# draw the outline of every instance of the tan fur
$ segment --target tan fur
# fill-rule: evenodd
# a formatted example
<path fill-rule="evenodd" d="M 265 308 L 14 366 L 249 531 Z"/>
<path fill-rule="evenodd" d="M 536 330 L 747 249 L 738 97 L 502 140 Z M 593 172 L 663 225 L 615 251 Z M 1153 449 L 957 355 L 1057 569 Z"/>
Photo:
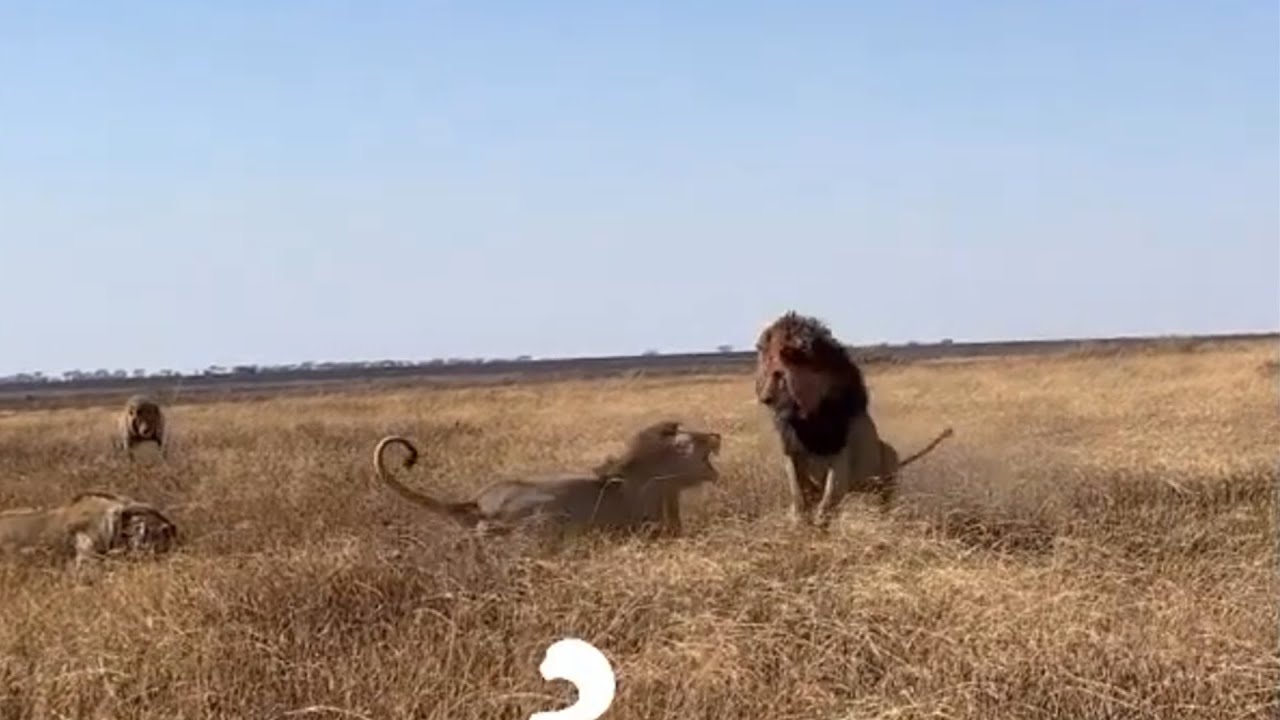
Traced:
<path fill-rule="evenodd" d="M 770 408 L 786 459 L 786 468 L 792 499 L 792 517 L 801 523 L 812 514 L 815 525 L 826 526 L 844 497 L 851 492 L 876 493 L 886 511 L 895 496 L 900 468 L 918 459 L 954 433 L 949 427 L 923 450 L 900 462 L 896 449 L 881 439 L 875 423 L 868 412 L 869 396 L 860 370 L 823 322 L 793 312 L 785 314 L 766 327 L 757 340 L 757 365 L 755 387 L 758 401 Z"/>
<path fill-rule="evenodd" d="M 947 427 L 925 447 L 902 460 L 893 446 L 879 437 L 877 428 L 870 416 L 864 415 L 851 423 L 845 446 L 839 454 L 826 458 L 810 455 L 788 455 L 786 467 L 789 480 L 797 490 L 798 503 L 793 504 L 793 519 L 800 522 L 812 511 L 816 525 L 825 525 L 830 521 L 833 511 L 850 492 L 875 493 L 879 498 L 881 510 L 887 510 L 895 499 L 901 469 L 924 456 L 954 434 L 953 428 Z"/>
<path fill-rule="evenodd" d="M 382 438 L 374 449 L 374 464 L 378 478 L 403 498 L 438 515 L 484 534 L 537 526 L 548 529 L 592 528 L 619 531 L 640 531 L 649 534 L 679 535 L 682 531 L 679 509 L 679 492 L 719 477 L 710 457 L 720 451 L 721 437 L 718 433 L 685 430 L 671 420 L 652 424 L 633 435 L 623 456 L 609 458 L 589 472 L 494 481 L 467 502 L 443 501 L 407 488 L 388 472 L 384 455 L 388 446 L 399 445 L 408 451 L 402 467 L 415 465 L 419 452 L 407 438 L 394 435 Z"/>
<path fill-rule="evenodd" d="M 124 450 L 132 461 L 134 446 L 144 442 L 155 442 L 162 456 L 166 454 L 165 441 L 165 420 L 163 412 L 157 402 L 143 395 L 134 395 L 128 399 L 117 420 L 117 443 L 119 448 Z"/>
<path fill-rule="evenodd" d="M 65 504 L 45 509 L 24 508 L 0 512 L 0 553 L 48 552 L 58 556 L 73 555 L 75 567 L 79 569 L 87 559 L 120 552 L 164 553 L 171 549 L 177 533 L 176 526 L 154 507 L 125 496 L 108 493 L 89 492 L 78 495 Z"/>

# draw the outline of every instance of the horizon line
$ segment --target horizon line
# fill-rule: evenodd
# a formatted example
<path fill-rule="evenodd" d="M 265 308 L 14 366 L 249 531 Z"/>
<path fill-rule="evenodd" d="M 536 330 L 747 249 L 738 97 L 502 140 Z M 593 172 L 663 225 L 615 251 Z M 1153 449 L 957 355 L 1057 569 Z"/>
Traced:
<path fill-rule="evenodd" d="M 712 350 L 647 350 L 639 353 L 586 355 L 540 356 L 528 354 L 500 357 L 439 356 L 418 360 L 388 358 L 336 360 L 306 360 L 273 364 L 257 363 L 211 364 L 186 372 L 168 368 L 112 368 L 109 372 L 128 372 L 126 377 L 84 377 L 76 380 L 202 377 L 211 369 L 252 368 L 276 372 L 302 371 L 302 366 L 366 366 L 379 363 L 397 363 L 396 367 L 416 367 L 502 364 L 527 364 L 569 362 L 592 362 L 637 360 L 649 357 L 694 357 L 747 355 L 755 352 L 750 348 L 743 348 L 725 343 Z M 866 344 L 842 343 L 849 350 L 882 349 L 886 350 L 928 347 L 948 347 L 956 350 L 995 346 L 1064 345 L 1064 344 L 1146 342 L 1165 340 L 1240 341 L 1280 340 L 1280 327 L 1276 329 L 1206 333 L 1166 333 L 1046 338 L 959 340 L 948 338 L 930 341 L 883 342 Z M 108 369 L 99 367 L 88 370 L 76 368 L 50 374 L 42 370 L 18 372 L 0 377 L 0 382 L 13 383 L 40 377 L 53 382 L 67 382 L 61 376 L 74 372 L 90 374 Z M 145 376 L 132 375 L 139 369 L 147 371 Z M 324 369 L 312 368 L 304 371 L 322 373 Z M 170 375 L 156 375 L 167 371 L 174 373 Z"/>

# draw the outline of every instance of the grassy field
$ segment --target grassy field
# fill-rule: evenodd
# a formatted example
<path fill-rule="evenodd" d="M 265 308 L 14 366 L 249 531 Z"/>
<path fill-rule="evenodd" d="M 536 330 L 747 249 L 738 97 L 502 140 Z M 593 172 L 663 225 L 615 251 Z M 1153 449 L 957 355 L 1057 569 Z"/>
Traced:
<path fill-rule="evenodd" d="M 113 407 L 20 412 L 0 417 L 0 506 L 40 505 L 92 488 L 119 490 L 170 507 L 186 536 L 182 549 L 159 562 L 121 562 L 93 584 L 75 584 L 60 565 L 27 559 L 0 565 L 0 718 L 520 718 L 570 702 L 568 686 L 544 683 L 536 671 L 546 646 L 567 634 L 588 639 L 613 659 L 620 691 L 606 718 L 1127 718 L 1276 718 L 1280 675 L 1276 526 L 1278 357 L 1272 344 L 1238 344 L 1188 350 L 869 366 L 873 413 L 883 433 L 905 456 L 949 424 L 957 435 L 904 474 L 900 504 L 888 517 L 854 496 L 828 535 L 788 526 L 785 483 L 773 436 L 744 375 L 327 394 L 173 406 L 171 461 L 130 467 L 109 452 Z M 685 497 L 685 538 L 648 543 L 587 538 L 550 550 L 512 539 L 483 543 L 406 505 L 371 479 L 370 451 L 378 437 L 394 431 L 412 436 L 428 455 L 410 481 L 452 497 L 505 473 L 589 467 L 642 424 L 666 416 L 725 433 L 721 483 Z"/>

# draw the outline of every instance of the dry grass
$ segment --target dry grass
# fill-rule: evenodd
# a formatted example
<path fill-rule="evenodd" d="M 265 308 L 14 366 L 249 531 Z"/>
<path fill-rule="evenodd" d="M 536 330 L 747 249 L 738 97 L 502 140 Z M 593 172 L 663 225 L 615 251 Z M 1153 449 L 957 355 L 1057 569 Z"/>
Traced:
<path fill-rule="evenodd" d="M 950 423 L 958 435 L 905 473 L 902 504 L 887 518 L 854 497 L 828 536 L 790 529 L 785 522 L 785 490 L 773 439 L 743 376 L 570 382 L 552 385 L 342 394 L 173 407 L 175 440 L 169 464 L 130 468 L 109 454 L 110 408 L 21 413 L 0 419 L 1 505 L 51 504 L 82 488 L 112 488 L 172 506 L 188 541 L 178 553 L 157 563 L 122 563 L 94 585 L 77 585 L 57 565 L 27 561 L 0 565 L 0 718 L 516 718 L 564 704 L 572 691 L 543 683 L 536 669 L 546 645 L 565 635 L 583 636 L 609 654 L 619 674 L 619 695 L 607 718 L 1272 718 L 1280 676 L 1275 541 L 1277 430 L 1274 348 L 1255 345 L 1179 352 L 874 367 L 869 373 L 878 425 L 905 455 Z M 550 550 L 511 540 L 486 546 L 406 506 L 371 480 L 369 450 L 385 432 L 404 432 L 429 450 L 417 480 L 451 496 L 505 472 L 590 466 L 635 427 L 667 415 L 726 433 L 722 483 L 688 497 L 685 539 L 652 543 L 587 538 Z"/>

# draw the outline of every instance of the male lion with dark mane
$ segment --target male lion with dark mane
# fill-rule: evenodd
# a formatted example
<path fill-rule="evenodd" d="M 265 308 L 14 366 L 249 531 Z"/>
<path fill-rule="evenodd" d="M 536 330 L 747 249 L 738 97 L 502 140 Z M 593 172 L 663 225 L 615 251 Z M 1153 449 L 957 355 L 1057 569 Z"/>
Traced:
<path fill-rule="evenodd" d="M 442 500 L 406 487 L 389 472 L 383 453 L 390 445 L 399 445 L 407 452 L 401 465 L 406 468 L 415 464 L 420 453 L 408 439 L 397 435 L 385 436 L 374 448 L 374 464 L 377 477 L 401 497 L 431 512 L 484 535 L 504 533 L 518 527 L 551 531 L 586 528 L 676 536 L 682 532 L 678 498 L 682 491 L 719 478 L 710 458 L 720 451 L 722 439 L 718 433 L 688 430 L 675 421 L 660 421 L 635 432 L 621 457 L 610 457 L 588 472 L 502 480 L 489 484 L 470 500 L 454 501 Z"/>
<path fill-rule="evenodd" d="M 128 398 L 117 419 L 117 445 L 126 452 L 131 461 L 133 457 L 134 447 L 145 442 L 153 442 L 163 457 L 165 453 L 165 421 L 164 414 L 156 400 L 140 394 Z"/>
<path fill-rule="evenodd" d="M 901 461 L 895 449 L 881 439 L 868 411 L 869 395 L 862 372 L 825 324 L 814 318 L 789 311 L 767 326 L 758 337 L 755 388 L 758 401 L 769 408 L 785 454 L 792 501 L 792 518 L 801 523 L 813 510 L 815 524 L 825 528 L 844 496 L 853 491 L 877 493 L 886 511 L 895 494 L 898 470 L 927 453 L 953 433 L 948 427 L 924 449 Z"/>

